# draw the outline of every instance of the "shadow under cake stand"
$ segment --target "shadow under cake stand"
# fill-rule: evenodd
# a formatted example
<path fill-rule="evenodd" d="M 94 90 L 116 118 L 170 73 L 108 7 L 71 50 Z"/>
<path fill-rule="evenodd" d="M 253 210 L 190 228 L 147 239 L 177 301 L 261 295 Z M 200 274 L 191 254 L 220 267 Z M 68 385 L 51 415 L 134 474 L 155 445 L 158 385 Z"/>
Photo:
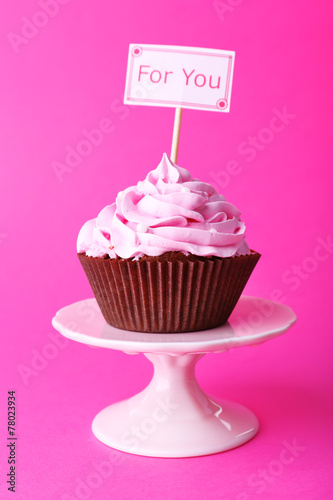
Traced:
<path fill-rule="evenodd" d="M 220 327 L 209 330 L 177 334 L 160 334 L 142 333 L 120 330 L 106 324 L 95 299 L 87 299 L 65 307 L 58 311 L 52 321 L 54 328 L 67 338 L 92 346 L 117 350 L 130 354 L 142 353 L 154 364 L 154 373 L 150 384 L 142 391 L 129 399 L 112 404 L 97 414 L 92 424 L 93 433 L 100 441 L 113 448 L 133 454 L 156 457 L 186 457 L 206 455 L 228 450 L 245 443 L 257 433 L 259 426 L 256 416 L 249 410 L 238 403 L 212 398 L 203 392 L 195 378 L 195 364 L 207 353 L 220 353 L 236 347 L 260 344 L 285 332 L 296 322 L 296 316 L 288 306 L 264 299 L 242 296 L 227 323 Z"/>

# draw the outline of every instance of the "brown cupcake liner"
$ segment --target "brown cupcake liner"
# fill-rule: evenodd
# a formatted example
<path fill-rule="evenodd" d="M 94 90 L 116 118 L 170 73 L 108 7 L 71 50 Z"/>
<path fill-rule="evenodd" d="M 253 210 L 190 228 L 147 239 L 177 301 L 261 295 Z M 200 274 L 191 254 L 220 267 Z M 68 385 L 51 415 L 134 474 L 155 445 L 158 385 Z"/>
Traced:
<path fill-rule="evenodd" d="M 260 256 L 256 251 L 248 255 L 227 258 L 187 256 L 180 252 L 169 252 L 157 257 L 145 256 L 138 260 L 115 258 L 117 259 L 88 257 L 84 254 L 77 254 L 87 276 L 92 289 L 106 322 L 119 329 L 156 333 L 176 333 L 209 329 L 219 326 L 227 321 L 235 306 Z"/>

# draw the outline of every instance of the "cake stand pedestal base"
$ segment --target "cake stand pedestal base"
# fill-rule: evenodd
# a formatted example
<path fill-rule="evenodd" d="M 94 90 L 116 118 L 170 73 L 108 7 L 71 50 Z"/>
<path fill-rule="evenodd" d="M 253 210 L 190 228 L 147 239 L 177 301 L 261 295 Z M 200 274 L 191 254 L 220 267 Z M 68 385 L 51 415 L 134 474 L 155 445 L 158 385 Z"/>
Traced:
<path fill-rule="evenodd" d="M 116 449 L 135 454 L 156 457 L 188 457 L 212 454 L 231 449 L 245 443 L 257 433 L 259 425 L 257 419 L 253 413 L 239 404 L 228 401 L 216 401 L 204 393 L 197 383 L 195 376 L 195 364 L 204 354 L 171 355 L 169 354 L 144 354 L 154 364 L 154 374 L 150 383 L 142 392 L 127 400 L 116 403 L 102 410 L 95 418 L 92 425 L 93 433 L 103 443 Z"/>
<path fill-rule="evenodd" d="M 241 296 L 228 322 L 220 327 L 211 330 L 174 334 L 152 334 L 119 330 L 106 323 L 94 299 L 87 299 L 62 308 L 52 320 L 53 326 L 64 336 L 78 342 L 97 347 L 119 350 L 129 354 L 143 353 L 154 365 L 154 375 L 149 385 L 140 393 L 127 400 L 116 403 L 102 410 L 93 421 L 92 427 L 94 435 L 102 442 L 116 449 L 138 455 L 157 457 L 190 457 L 216 453 L 237 447 L 252 438 L 258 432 L 258 421 L 251 411 L 236 403 L 216 400 L 203 392 L 196 381 L 195 372 L 195 363 L 207 353 L 221 353 L 236 347 L 258 345 L 286 332 L 296 321 L 296 316 L 289 307 L 265 299 Z"/>

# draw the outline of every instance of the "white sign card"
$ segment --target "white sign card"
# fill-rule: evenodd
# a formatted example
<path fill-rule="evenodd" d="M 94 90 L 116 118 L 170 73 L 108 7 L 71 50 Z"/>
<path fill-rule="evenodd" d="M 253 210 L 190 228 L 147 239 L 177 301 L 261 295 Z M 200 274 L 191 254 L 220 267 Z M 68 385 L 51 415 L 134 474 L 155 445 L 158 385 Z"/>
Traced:
<path fill-rule="evenodd" d="M 130 44 L 124 102 L 126 104 L 152 106 L 177 107 L 222 112 L 229 112 L 234 64 L 235 52 L 215 49 L 139 44 Z"/>

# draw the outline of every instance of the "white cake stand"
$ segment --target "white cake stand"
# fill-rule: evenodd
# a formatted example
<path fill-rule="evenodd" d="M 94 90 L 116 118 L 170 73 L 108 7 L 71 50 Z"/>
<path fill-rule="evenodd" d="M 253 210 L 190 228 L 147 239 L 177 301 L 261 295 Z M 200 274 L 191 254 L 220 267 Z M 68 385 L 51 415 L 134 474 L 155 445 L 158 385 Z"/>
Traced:
<path fill-rule="evenodd" d="M 150 383 L 143 391 L 129 399 L 111 405 L 101 411 L 93 420 L 92 429 L 97 438 L 110 447 L 137 455 L 160 457 L 186 457 L 206 455 L 229 450 L 246 442 L 257 433 L 259 425 L 256 416 L 243 406 L 233 402 L 213 399 L 202 391 L 195 378 L 195 364 L 206 353 L 219 353 L 235 347 L 260 344 L 287 331 L 297 319 L 290 307 L 267 300 L 243 296 L 239 301 L 227 324 L 211 330 L 178 334 L 154 334 L 133 332 L 116 329 L 105 323 L 95 299 L 88 299 L 60 309 L 52 321 L 53 326 L 63 335 L 75 341 L 92 346 L 119 350 L 129 354 L 143 353 L 154 364 L 154 374 Z"/>

